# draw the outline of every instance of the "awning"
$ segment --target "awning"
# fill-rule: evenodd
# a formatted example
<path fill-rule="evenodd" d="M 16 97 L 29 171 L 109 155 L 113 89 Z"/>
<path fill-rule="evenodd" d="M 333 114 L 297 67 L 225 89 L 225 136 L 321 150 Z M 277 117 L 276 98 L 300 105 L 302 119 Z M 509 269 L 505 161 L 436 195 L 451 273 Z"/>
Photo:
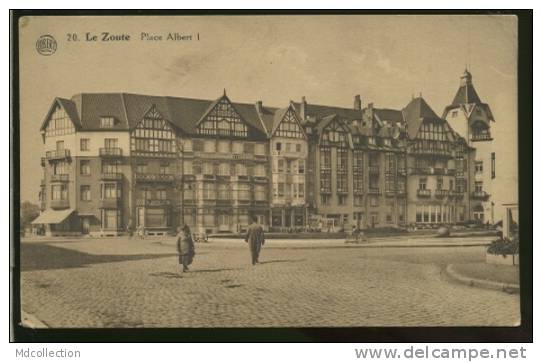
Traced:
<path fill-rule="evenodd" d="M 58 210 L 47 209 L 40 214 L 31 224 L 55 224 L 60 223 L 68 217 L 75 211 L 74 209 Z"/>

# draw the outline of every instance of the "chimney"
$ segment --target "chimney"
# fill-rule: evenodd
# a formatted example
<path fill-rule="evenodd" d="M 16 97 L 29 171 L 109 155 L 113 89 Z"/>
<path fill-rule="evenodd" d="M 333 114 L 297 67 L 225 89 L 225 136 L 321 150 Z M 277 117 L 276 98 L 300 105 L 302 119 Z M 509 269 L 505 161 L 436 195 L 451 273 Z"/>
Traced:
<path fill-rule="evenodd" d="M 373 103 L 369 103 L 368 106 L 368 114 L 371 119 L 372 119 L 373 115 Z"/>
<path fill-rule="evenodd" d="M 307 103 L 305 97 L 306 96 L 302 96 L 302 97 L 300 105 L 300 111 L 299 109 L 300 116 L 302 120 L 305 120 L 306 116 L 306 111 Z"/>
<path fill-rule="evenodd" d="M 262 100 L 258 100 L 255 104 L 256 110 L 258 113 L 263 113 L 263 104 Z"/>
<path fill-rule="evenodd" d="M 362 106 L 361 102 L 361 98 L 359 94 L 354 96 L 354 109 L 357 110 L 361 110 L 361 106 Z"/>

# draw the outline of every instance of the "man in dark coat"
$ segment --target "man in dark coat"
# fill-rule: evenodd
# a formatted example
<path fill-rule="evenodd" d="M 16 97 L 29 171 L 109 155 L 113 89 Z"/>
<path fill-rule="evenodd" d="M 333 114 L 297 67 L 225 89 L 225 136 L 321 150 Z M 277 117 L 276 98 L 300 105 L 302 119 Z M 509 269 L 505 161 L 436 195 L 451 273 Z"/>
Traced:
<path fill-rule="evenodd" d="M 194 242 L 191 234 L 190 229 L 186 224 L 182 229 L 180 229 L 177 235 L 177 249 L 179 257 L 179 262 L 182 266 L 182 272 L 185 272 L 189 270 L 188 267 L 192 262 L 195 255 L 195 251 Z"/>
<path fill-rule="evenodd" d="M 259 262 L 258 260 L 261 247 L 265 243 L 264 234 L 262 226 L 257 223 L 257 219 L 254 215 L 252 218 L 252 223 L 248 227 L 246 236 L 245 240 L 248 244 L 250 249 L 252 261 L 252 266 Z"/>

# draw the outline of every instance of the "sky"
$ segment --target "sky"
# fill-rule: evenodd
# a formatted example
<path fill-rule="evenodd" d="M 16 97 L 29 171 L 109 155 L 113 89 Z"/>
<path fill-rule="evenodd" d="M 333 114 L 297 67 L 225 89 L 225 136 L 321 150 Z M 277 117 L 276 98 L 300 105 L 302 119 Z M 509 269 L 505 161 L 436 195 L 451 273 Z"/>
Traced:
<path fill-rule="evenodd" d="M 74 94 L 85 92 L 122 92 L 210 99 L 216 99 L 226 90 L 229 98 L 236 102 L 253 103 L 261 99 L 265 105 L 285 107 L 290 100 L 299 101 L 304 95 L 309 103 L 353 107 L 353 96 L 360 93 L 364 107 L 371 101 L 377 107 L 402 109 L 414 95 L 421 94 L 437 114 L 442 114 L 444 107 L 451 102 L 459 85 L 459 77 L 467 66 L 472 74 L 475 88 L 482 101 L 490 105 L 496 121 L 492 127 L 496 150 L 507 150 L 497 154 L 497 169 L 504 188 L 517 190 L 517 24 L 516 17 L 494 15 L 444 16 L 376 15 L 328 16 L 308 16 L 72 17 L 28 17 L 20 20 L 20 65 L 21 199 L 37 203 L 41 173 L 40 158 L 44 152 L 39 128 L 55 97 L 71 98 Z M 38 55 L 35 44 L 42 34 L 50 34 L 58 41 L 57 51 L 51 56 Z M 103 32 L 131 35 L 130 42 L 85 42 L 86 33 L 99 35 Z M 141 40 L 141 32 L 166 37 L 169 32 L 193 36 L 191 41 L 159 41 Z M 68 41 L 69 34 L 77 34 L 78 41 Z"/>

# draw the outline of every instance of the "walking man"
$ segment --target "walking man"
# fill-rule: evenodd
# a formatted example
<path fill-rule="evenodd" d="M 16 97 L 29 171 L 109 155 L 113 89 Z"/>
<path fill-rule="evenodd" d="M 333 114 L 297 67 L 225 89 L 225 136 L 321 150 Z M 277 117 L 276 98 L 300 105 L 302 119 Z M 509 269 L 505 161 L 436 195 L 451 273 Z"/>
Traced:
<path fill-rule="evenodd" d="M 248 228 L 245 240 L 248 244 L 250 249 L 252 261 L 252 266 L 259 262 L 258 260 L 261 247 L 265 243 L 264 234 L 262 226 L 258 224 L 256 216 L 252 216 L 252 223 L 248 227 Z"/>

